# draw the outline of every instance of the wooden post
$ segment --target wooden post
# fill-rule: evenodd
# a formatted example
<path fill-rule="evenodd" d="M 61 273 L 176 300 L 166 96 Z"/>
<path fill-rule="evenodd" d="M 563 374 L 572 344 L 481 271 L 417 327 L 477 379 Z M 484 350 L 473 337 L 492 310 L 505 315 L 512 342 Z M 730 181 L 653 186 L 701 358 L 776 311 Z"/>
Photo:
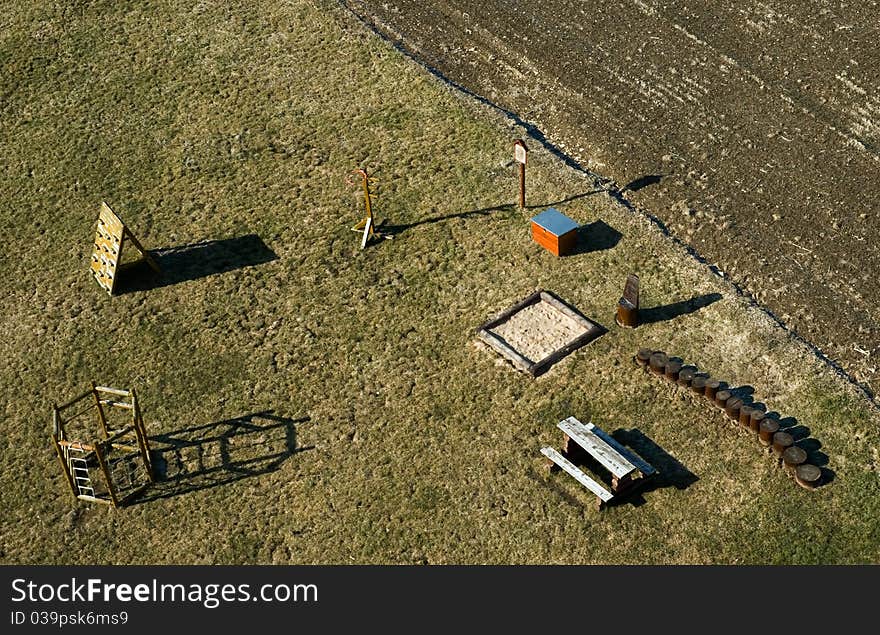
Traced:
<path fill-rule="evenodd" d="M 714 403 L 717 393 L 721 385 L 720 381 L 716 379 L 708 379 L 705 383 L 705 390 L 704 394 L 706 398 L 710 401 Z"/>
<path fill-rule="evenodd" d="M 778 457 L 781 458 L 785 450 L 793 446 L 794 442 L 792 435 L 786 432 L 778 431 L 772 435 L 772 446 L 774 454 Z"/>
<path fill-rule="evenodd" d="M 682 363 L 677 360 L 669 360 L 664 367 L 665 377 L 674 383 L 677 382 L 682 367 Z"/>
<path fill-rule="evenodd" d="M 692 392 L 698 395 L 704 395 L 707 381 L 707 377 L 703 375 L 695 375 L 691 382 L 690 388 Z"/>
<path fill-rule="evenodd" d="M 648 365 L 650 358 L 653 353 L 653 349 L 642 348 L 638 350 L 636 357 L 636 361 L 639 366 L 645 367 Z"/>
<path fill-rule="evenodd" d="M 526 168 L 527 157 L 528 149 L 522 139 L 518 139 L 514 141 L 515 160 L 519 165 L 519 207 L 523 209 L 526 207 L 526 192 L 525 188 Z"/>
<path fill-rule="evenodd" d="M 59 440 L 54 431 L 51 436 L 53 442 L 53 446 L 55 450 L 70 488 L 72 494 L 76 499 L 78 495 L 76 486 L 63 455 Z M 57 406 L 54 415 L 54 417 L 57 417 Z"/>
<path fill-rule="evenodd" d="M 792 446 L 785 449 L 782 455 L 783 464 L 787 472 L 793 475 L 799 465 L 805 463 L 807 456 L 806 451 L 797 446 Z"/>
<path fill-rule="evenodd" d="M 774 434 L 779 430 L 779 424 L 777 420 L 764 418 L 761 421 L 759 428 L 759 439 L 761 444 L 765 447 L 771 446 Z"/>
<path fill-rule="evenodd" d="M 821 470 L 816 466 L 808 463 L 804 463 L 796 467 L 795 474 L 796 482 L 803 487 L 809 489 L 813 489 L 819 485 L 821 480 Z"/>
<path fill-rule="evenodd" d="M 113 482 L 111 474 L 102 451 L 102 443 L 94 443 L 94 450 L 101 469 L 104 474 L 106 483 L 108 487 L 108 491 L 114 507 L 119 507 L 119 502 Z"/>
<path fill-rule="evenodd" d="M 732 394 L 727 390 L 717 390 L 714 399 L 714 403 L 719 409 L 724 409 L 728 400 L 732 398 Z"/>
<path fill-rule="evenodd" d="M 741 398 L 733 396 L 727 400 L 724 407 L 727 416 L 736 423 L 739 424 L 740 411 L 744 401 Z"/>
<path fill-rule="evenodd" d="M 96 389 L 96 385 L 93 380 L 91 383 L 92 387 L 92 393 L 95 401 L 96 409 L 97 409 L 99 422 L 103 431 L 105 440 L 109 436 L 105 414 L 98 393 Z"/>
<path fill-rule="evenodd" d="M 144 463 L 150 483 L 156 483 L 149 450 L 146 432 L 137 399 L 135 390 L 132 387 L 131 393 L 135 431 L 135 434 L 142 459 Z"/>
<path fill-rule="evenodd" d="M 696 373 L 696 369 L 692 367 L 684 367 L 679 371 L 678 378 L 678 384 L 684 388 L 688 388 L 690 387 Z"/>
<path fill-rule="evenodd" d="M 665 368 L 668 361 L 668 357 L 663 351 L 656 351 L 651 356 L 649 360 L 649 365 L 652 372 L 659 375 L 665 375 Z"/>

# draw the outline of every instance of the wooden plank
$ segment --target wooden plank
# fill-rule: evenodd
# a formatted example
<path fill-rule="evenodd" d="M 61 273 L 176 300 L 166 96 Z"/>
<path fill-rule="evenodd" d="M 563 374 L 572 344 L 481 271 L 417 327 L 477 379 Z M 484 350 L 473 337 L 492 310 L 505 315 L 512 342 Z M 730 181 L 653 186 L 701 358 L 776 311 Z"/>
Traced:
<path fill-rule="evenodd" d="M 120 402 L 113 401 L 108 399 L 100 400 L 101 404 L 116 408 L 127 409 L 131 410 L 133 407 L 131 404 Z"/>
<path fill-rule="evenodd" d="M 141 254 L 143 258 L 156 274 L 160 274 L 162 273 L 160 268 L 156 262 L 145 248 L 141 244 L 130 230 L 126 227 L 124 230 L 124 234 L 133 244 Z"/>
<path fill-rule="evenodd" d="M 650 476 L 656 472 L 655 468 L 640 458 L 618 442 L 606 432 L 591 422 L 585 426 L 611 446 L 627 459 L 631 463 L 636 466 L 641 473 L 645 476 Z"/>
<path fill-rule="evenodd" d="M 608 502 L 613 498 L 613 494 L 589 476 L 551 447 L 543 447 L 541 452 L 572 477 L 598 497 L 604 502 Z"/>
<path fill-rule="evenodd" d="M 639 280 L 638 276 L 634 274 L 630 274 L 627 278 L 622 299 L 629 303 L 630 306 L 636 309 L 639 309 Z"/>
<path fill-rule="evenodd" d="M 492 333 L 485 329 L 481 329 L 478 334 L 481 339 L 498 353 L 510 361 L 518 369 L 527 373 L 532 374 L 534 367 L 534 363 L 530 360 L 520 354 L 500 338 Z"/>
<path fill-rule="evenodd" d="M 131 397 L 131 391 L 118 389 L 102 386 L 95 386 L 94 389 L 100 392 L 103 392 L 119 396 L 127 397 Z"/>
<path fill-rule="evenodd" d="M 112 295 L 115 288 L 115 280 L 119 262 L 120 261 L 125 229 L 124 224 L 106 203 L 102 202 L 97 223 L 95 239 L 90 267 L 98 284 Z"/>
<path fill-rule="evenodd" d="M 600 437 L 574 417 L 570 417 L 557 424 L 560 429 L 583 448 L 617 478 L 621 478 L 634 471 L 636 467 Z"/>

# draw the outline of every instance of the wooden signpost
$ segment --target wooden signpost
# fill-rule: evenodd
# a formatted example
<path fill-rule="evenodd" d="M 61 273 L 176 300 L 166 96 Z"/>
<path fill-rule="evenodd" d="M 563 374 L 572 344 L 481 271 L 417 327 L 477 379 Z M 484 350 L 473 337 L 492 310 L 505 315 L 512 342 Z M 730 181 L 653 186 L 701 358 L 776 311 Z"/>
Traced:
<path fill-rule="evenodd" d="M 635 328 L 638 324 L 639 296 L 639 279 L 637 275 L 631 274 L 627 277 L 625 285 L 624 292 L 618 303 L 616 321 L 618 325 L 629 328 Z"/>
<path fill-rule="evenodd" d="M 517 139 L 514 143 L 514 155 L 515 160 L 519 165 L 519 206 L 524 209 L 526 206 L 525 181 L 526 166 L 528 149 L 522 139 Z"/>
<path fill-rule="evenodd" d="M 384 236 L 375 229 L 376 225 L 372 211 L 372 194 L 370 190 L 370 184 L 377 180 L 370 176 L 365 168 L 360 168 L 353 171 L 352 174 L 360 176 L 361 184 L 363 189 L 365 209 L 365 218 L 352 228 L 352 231 L 358 232 L 362 232 L 361 249 L 365 248 L 369 240 L 373 237 L 391 239 L 391 236 Z M 349 179 L 348 183 L 353 185 L 358 181 Z"/>
<path fill-rule="evenodd" d="M 159 266 L 118 216 L 106 203 L 102 202 L 98 219 L 90 266 L 93 274 L 99 285 L 112 295 L 115 291 L 119 266 L 121 261 L 123 248 L 126 240 L 130 241 L 150 267 L 157 273 L 161 273 Z"/>

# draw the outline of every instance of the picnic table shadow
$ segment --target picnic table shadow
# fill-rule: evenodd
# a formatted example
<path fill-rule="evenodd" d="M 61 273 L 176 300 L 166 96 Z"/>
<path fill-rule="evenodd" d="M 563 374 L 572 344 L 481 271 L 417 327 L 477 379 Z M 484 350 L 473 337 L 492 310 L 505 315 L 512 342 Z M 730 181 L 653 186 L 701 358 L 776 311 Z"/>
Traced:
<path fill-rule="evenodd" d="M 181 246 L 156 249 L 148 251 L 160 268 L 162 273 L 157 275 L 143 259 L 121 265 L 115 293 L 121 294 L 137 291 L 145 291 L 189 281 L 246 267 L 267 263 L 277 259 L 276 255 L 257 234 L 248 234 L 232 238 L 204 241 Z"/>
<path fill-rule="evenodd" d="M 150 451 L 156 481 L 135 504 L 139 504 L 230 484 L 240 480 L 273 472 L 294 454 L 312 449 L 313 446 L 301 447 L 297 445 L 297 425 L 308 421 L 309 417 L 294 419 L 275 415 L 270 411 L 261 411 L 225 420 L 190 427 L 149 437 Z"/>
<path fill-rule="evenodd" d="M 611 503 L 615 505 L 630 504 L 634 506 L 641 506 L 647 502 L 643 495 L 659 489 L 673 487 L 678 490 L 685 490 L 700 479 L 673 456 L 638 429 L 617 429 L 611 434 L 616 440 L 633 451 L 657 470 L 656 474 L 647 480 L 633 493 Z"/>

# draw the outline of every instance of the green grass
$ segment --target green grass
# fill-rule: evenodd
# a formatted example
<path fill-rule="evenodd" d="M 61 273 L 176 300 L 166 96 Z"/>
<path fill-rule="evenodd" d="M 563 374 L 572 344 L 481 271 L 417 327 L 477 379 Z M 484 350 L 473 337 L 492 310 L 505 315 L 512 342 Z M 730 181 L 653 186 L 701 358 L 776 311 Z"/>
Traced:
<path fill-rule="evenodd" d="M 171 0 L 153 3 L 94 3 L 63 11 L 48 3 L 14 4 L 0 17 L 0 178 L 2 238 L 0 332 L 7 353 L 1 357 L 0 560 L 9 563 L 459 563 L 656 563 L 877 562 L 878 554 L 877 412 L 810 352 L 651 226 L 601 193 L 558 206 L 583 224 L 601 219 L 623 235 L 613 248 L 556 260 L 529 240 L 526 210 L 471 211 L 513 203 L 517 194 L 511 140 L 525 133 L 496 112 L 454 92 L 371 34 L 333 3 L 301 1 L 192 6 Z M 311 417 L 295 426 L 297 451 L 266 471 L 224 482 L 115 511 L 72 501 L 49 443 L 51 405 L 74 396 L 92 382 L 138 389 L 150 434 L 158 436 L 265 410 L 292 419 Z M 666 349 L 733 383 L 754 385 L 757 398 L 810 428 L 836 475 L 832 483 L 811 494 L 794 485 L 748 438 L 726 425 L 715 410 L 635 368 L 629 359 L 640 345 Z M 564 475 L 546 476 L 539 447 L 561 442 L 555 422 L 571 414 L 609 430 L 637 428 L 698 478 L 686 488 L 666 487 L 645 494 L 646 504 L 596 512 L 587 493 Z M 87 273 L 91 239 L 99 202 L 107 199 L 149 249 L 256 234 L 278 258 L 270 262 L 110 299 Z M 540 287 L 552 290 L 610 331 L 534 381 L 475 345 L 473 332 L 484 320 Z M 627 272 L 640 273 L 646 308 L 718 291 L 724 299 L 689 315 L 627 331 L 614 327 L 613 310 Z M 529 166 L 529 199 L 538 205 L 594 190 L 594 180 L 567 168 L 534 141 Z M 362 252 L 350 227 L 360 219 L 358 192 L 344 183 L 348 172 L 365 164 L 380 178 L 376 211 L 391 224 L 411 226 Z M 260 459 L 268 450 L 265 430 L 223 440 L 235 460 Z"/>

